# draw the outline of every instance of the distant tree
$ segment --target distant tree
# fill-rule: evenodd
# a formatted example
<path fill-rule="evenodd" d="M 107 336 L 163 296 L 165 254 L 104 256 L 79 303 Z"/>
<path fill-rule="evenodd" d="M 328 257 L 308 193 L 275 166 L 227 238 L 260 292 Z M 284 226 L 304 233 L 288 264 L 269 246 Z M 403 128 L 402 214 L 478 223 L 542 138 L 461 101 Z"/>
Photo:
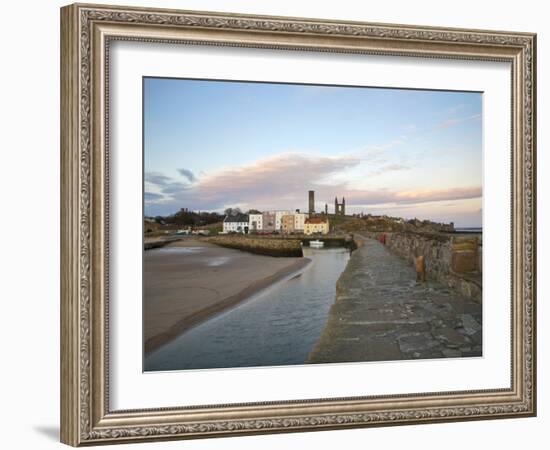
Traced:
<path fill-rule="evenodd" d="M 247 214 L 261 214 L 261 211 L 260 211 L 256 209 L 251 209 L 249 210 L 248 210 Z"/>
<path fill-rule="evenodd" d="M 197 216 L 195 213 L 191 212 L 184 208 L 176 213 L 168 218 L 167 219 L 172 223 L 179 225 L 188 226 L 192 226 L 197 225 L 199 221 Z"/>
<path fill-rule="evenodd" d="M 235 208 L 229 208 L 225 209 L 224 213 L 229 216 L 234 216 L 238 214 L 241 214 L 241 209 L 237 207 Z"/>
<path fill-rule="evenodd" d="M 182 208 L 174 214 L 163 217 L 161 216 L 155 216 L 155 222 L 162 224 L 173 224 L 181 226 L 192 227 L 212 224 L 220 222 L 223 220 L 224 216 L 215 212 L 194 212 L 186 208 Z"/>
<path fill-rule="evenodd" d="M 215 212 L 200 212 L 199 217 L 200 225 L 206 225 L 222 221 L 223 220 L 223 216 Z"/>

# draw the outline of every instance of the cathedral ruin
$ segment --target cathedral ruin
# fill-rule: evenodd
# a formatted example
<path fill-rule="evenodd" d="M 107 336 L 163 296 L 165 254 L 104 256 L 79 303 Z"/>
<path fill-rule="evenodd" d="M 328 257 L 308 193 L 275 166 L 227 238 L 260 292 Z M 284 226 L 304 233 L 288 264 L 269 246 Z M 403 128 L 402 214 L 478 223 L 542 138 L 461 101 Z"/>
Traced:
<path fill-rule="evenodd" d="M 342 197 L 342 202 L 338 204 L 338 200 L 336 196 L 335 198 L 335 215 L 345 215 L 345 199 L 346 198 Z"/>

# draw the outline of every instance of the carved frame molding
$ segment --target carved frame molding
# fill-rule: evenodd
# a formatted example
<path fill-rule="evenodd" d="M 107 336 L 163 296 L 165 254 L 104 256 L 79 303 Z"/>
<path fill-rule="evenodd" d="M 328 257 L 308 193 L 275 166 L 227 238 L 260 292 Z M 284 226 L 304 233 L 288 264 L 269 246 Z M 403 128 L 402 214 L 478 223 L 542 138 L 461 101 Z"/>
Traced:
<path fill-rule="evenodd" d="M 303 19 L 76 4 L 61 9 L 61 165 L 62 175 L 61 322 L 61 440 L 73 446 L 134 441 L 316 430 L 336 428 L 528 416 L 536 414 L 535 264 L 536 258 L 535 88 L 536 84 L 536 38 L 534 34 Z M 110 411 L 108 391 L 108 183 L 108 73 L 109 43 L 116 39 L 191 44 L 411 56 L 417 57 L 509 61 L 512 67 L 512 249 L 512 385 L 510 389 L 295 401 L 131 411 Z"/>

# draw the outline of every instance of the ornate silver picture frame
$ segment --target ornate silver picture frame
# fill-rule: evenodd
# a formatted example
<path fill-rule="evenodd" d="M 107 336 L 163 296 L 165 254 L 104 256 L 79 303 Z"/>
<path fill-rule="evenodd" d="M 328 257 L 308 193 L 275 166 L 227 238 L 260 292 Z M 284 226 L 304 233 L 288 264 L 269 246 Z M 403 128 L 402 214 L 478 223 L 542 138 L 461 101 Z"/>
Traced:
<path fill-rule="evenodd" d="M 61 441 L 73 446 L 285 432 L 531 416 L 536 415 L 536 108 L 536 35 L 529 33 L 441 28 L 218 13 L 75 4 L 61 8 Z M 469 61 L 509 62 L 511 69 L 511 149 L 502 148 L 503 156 L 511 155 L 511 283 L 511 328 L 510 387 L 504 388 L 366 396 L 358 392 L 356 396 L 301 400 L 267 401 L 259 397 L 257 401 L 201 406 L 189 404 L 151 409 L 115 410 L 110 403 L 109 368 L 110 364 L 109 339 L 109 184 L 109 68 L 110 46 L 116 41 L 123 41 L 300 51 L 414 57 L 420 61 L 430 58 Z"/>

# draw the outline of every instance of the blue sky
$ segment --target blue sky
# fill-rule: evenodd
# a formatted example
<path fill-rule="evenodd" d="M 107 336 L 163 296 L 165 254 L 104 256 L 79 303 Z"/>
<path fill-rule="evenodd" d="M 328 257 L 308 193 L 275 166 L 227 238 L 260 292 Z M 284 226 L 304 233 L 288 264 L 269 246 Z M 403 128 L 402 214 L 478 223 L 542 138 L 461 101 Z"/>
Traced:
<path fill-rule="evenodd" d="M 482 94 L 459 92 L 214 81 L 144 78 L 144 183 L 146 215 L 167 215 L 185 207 L 195 210 L 219 211 L 236 205 L 242 209 L 307 209 L 307 190 L 316 190 L 316 209 L 323 210 L 325 202 L 332 208 L 335 196 L 345 196 L 348 211 L 455 222 L 459 226 L 481 226 L 482 148 Z"/>

